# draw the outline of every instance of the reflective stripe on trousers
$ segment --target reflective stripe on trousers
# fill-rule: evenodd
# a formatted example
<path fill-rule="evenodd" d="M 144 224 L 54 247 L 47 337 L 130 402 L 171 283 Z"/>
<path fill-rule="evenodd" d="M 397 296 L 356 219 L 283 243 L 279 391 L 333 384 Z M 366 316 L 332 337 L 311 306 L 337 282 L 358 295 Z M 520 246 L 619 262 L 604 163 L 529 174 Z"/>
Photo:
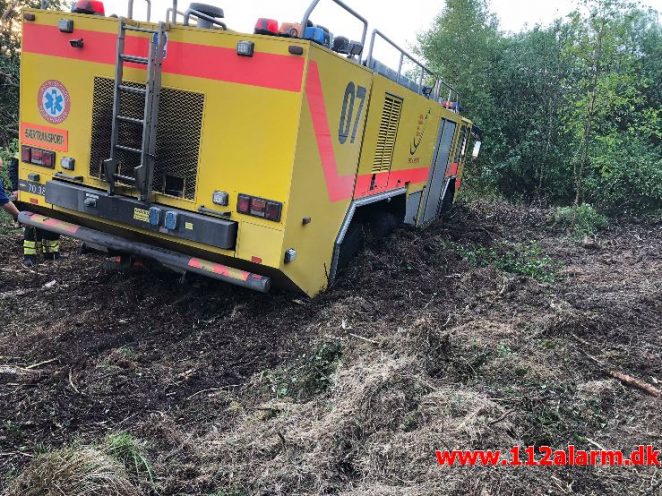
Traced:
<path fill-rule="evenodd" d="M 30 255 L 35 256 L 42 253 L 42 242 L 24 240 L 23 245 L 23 251 L 24 255 Z"/>
<path fill-rule="evenodd" d="M 60 244 L 59 240 L 50 240 L 44 239 L 42 240 L 43 248 L 43 252 L 44 254 L 48 254 L 59 253 L 60 245 Z"/>

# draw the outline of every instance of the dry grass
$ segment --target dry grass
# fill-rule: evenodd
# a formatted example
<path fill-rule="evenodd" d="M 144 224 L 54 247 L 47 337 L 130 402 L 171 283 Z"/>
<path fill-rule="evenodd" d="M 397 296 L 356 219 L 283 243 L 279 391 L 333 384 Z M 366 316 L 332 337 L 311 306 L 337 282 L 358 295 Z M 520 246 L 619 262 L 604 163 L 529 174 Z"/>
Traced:
<path fill-rule="evenodd" d="M 497 426 L 490 426 L 490 421 L 502 414 L 502 409 L 482 393 L 434 384 L 411 355 L 394 358 L 379 351 L 367 352 L 364 348 L 354 350 L 355 354 L 344 359 L 335 375 L 329 396 L 303 404 L 275 401 L 262 403 L 256 413 L 245 413 L 238 423 L 238 429 L 221 434 L 210 434 L 200 445 L 206 453 L 205 466 L 220 468 L 216 475 L 229 482 L 228 487 L 242 488 L 249 494 L 320 494 L 344 489 L 353 481 L 376 484 L 411 485 L 434 474 L 434 449 L 487 445 L 506 445 L 514 442 L 506 432 L 510 424 L 506 421 Z"/>
<path fill-rule="evenodd" d="M 124 467 L 118 462 L 94 448 L 86 447 L 82 448 L 67 448 L 38 456 L 20 475 L 10 486 L 7 496 L 136 496 L 140 493 L 130 482 Z"/>

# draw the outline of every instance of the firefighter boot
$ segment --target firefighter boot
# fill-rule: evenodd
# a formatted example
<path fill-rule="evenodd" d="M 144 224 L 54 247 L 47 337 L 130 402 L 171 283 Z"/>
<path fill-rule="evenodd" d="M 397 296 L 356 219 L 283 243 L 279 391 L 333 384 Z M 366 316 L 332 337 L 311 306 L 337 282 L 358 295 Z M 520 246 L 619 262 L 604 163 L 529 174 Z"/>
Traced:
<path fill-rule="evenodd" d="M 38 235 L 36 229 L 31 227 L 26 227 L 24 232 L 23 251 L 24 256 L 23 261 L 23 265 L 28 268 L 34 267 L 37 263 L 37 257 L 42 251 L 42 243 L 41 239 Z"/>

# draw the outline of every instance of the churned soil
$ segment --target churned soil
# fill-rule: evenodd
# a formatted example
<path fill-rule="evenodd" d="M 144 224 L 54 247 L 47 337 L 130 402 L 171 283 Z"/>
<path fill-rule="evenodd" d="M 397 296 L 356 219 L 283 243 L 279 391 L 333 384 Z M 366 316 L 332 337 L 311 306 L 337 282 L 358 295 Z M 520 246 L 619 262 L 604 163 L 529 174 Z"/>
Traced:
<path fill-rule="evenodd" d="M 110 433 L 127 433 L 141 441 L 154 472 L 153 481 L 132 480 L 141 493 L 167 495 L 255 495 L 336 494 L 352 495 L 515 494 L 662 494 L 662 473 L 656 468 L 439 467 L 435 449 L 510 449 L 513 445 L 620 449 L 628 451 L 641 444 L 662 446 L 662 400 L 612 378 L 606 371 L 615 369 L 655 388 L 662 388 L 662 222 L 618 219 L 593 239 L 578 240 L 552 221 L 552 211 L 497 203 L 458 204 L 451 214 L 425 231 L 401 229 L 387 239 L 373 241 L 336 284 L 314 300 L 278 290 L 266 296 L 195 277 L 183 284 L 174 273 L 141 269 L 123 273 L 98 254 L 79 254 L 75 241 L 63 240 L 64 259 L 28 270 L 20 266 L 20 231 L 0 236 L 0 491 L 9 491 L 15 476 L 29 469 L 37 454 L 74 446 L 95 446 Z"/>

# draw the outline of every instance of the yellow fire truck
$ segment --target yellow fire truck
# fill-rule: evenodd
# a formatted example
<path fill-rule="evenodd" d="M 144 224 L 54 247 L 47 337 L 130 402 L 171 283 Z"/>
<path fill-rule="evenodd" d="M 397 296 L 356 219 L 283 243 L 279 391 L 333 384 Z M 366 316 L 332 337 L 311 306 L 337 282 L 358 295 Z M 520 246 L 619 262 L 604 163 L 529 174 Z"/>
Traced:
<path fill-rule="evenodd" d="M 222 8 L 196 3 L 181 13 L 175 0 L 166 22 L 133 21 L 131 0 L 127 18 L 106 17 L 100 0 L 79 0 L 71 13 L 38 9 L 24 10 L 21 74 L 19 200 L 30 208 L 19 216 L 22 224 L 80 239 L 91 249 L 152 260 L 182 273 L 196 273 L 266 293 L 273 283 L 316 296 L 361 248 L 365 229 L 384 236 L 400 223 L 424 227 L 452 205 L 468 155 L 480 145 L 477 130 L 460 112 L 459 96 L 438 77 L 376 29 L 368 35 L 368 21 L 339 0 L 333 0 L 364 26 L 361 41 L 335 35 L 310 20 L 320 0 L 312 3 L 299 24 L 260 19 L 253 34 L 234 32 L 225 25 Z M 389 45 L 399 53 L 399 68 L 391 68 L 373 57 L 377 43 Z M 404 71 L 405 64 L 414 64 L 416 71 Z"/>

